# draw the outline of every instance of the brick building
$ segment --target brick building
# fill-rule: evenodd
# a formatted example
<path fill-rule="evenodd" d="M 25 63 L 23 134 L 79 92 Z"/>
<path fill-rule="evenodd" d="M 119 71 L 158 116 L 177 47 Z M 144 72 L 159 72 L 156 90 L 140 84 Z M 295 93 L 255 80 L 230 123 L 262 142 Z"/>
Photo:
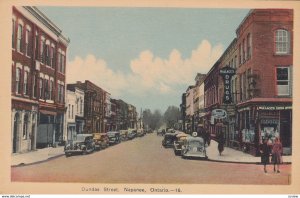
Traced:
<path fill-rule="evenodd" d="M 69 84 L 67 85 L 69 88 L 74 87 L 76 87 L 84 91 L 84 117 L 85 125 L 83 131 L 85 133 L 105 132 L 105 108 L 106 94 L 107 92 L 98 86 L 86 79 L 84 83 L 79 81 L 73 84 Z"/>
<path fill-rule="evenodd" d="M 66 52 L 69 41 L 62 33 L 63 32 L 41 12 L 35 7 L 23 6 L 25 7 L 12 7 L 12 86 L 11 90 L 12 100 L 12 153 L 18 153 L 36 149 L 38 147 L 45 147 L 63 141 L 63 124 L 65 108 L 64 95 L 66 60 Z"/>
<path fill-rule="evenodd" d="M 205 82 L 205 97 L 206 123 L 213 138 L 219 133 L 223 132 L 228 146 L 233 146 L 257 156 L 263 138 L 267 137 L 273 140 L 276 136 L 281 138 L 284 149 L 284 154 L 290 154 L 292 145 L 292 97 L 293 39 L 293 11 L 285 9 L 256 9 L 251 10 L 236 30 L 236 37 L 208 73 Z M 226 86 L 225 81 L 220 74 L 221 70 L 225 68 L 235 70 L 235 75 L 231 77 L 229 102 L 225 101 Z M 215 109 L 224 109 L 227 113 L 227 118 L 217 120 L 212 118 L 211 113 Z"/>

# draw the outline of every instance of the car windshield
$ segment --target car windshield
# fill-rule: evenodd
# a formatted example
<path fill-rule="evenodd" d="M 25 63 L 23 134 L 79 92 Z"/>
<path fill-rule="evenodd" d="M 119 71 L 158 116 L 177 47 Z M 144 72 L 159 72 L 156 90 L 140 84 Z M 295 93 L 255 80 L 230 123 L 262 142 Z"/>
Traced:
<path fill-rule="evenodd" d="M 202 147 L 203 145 L 203 143 L 199 141 L 197 141 L 193 140 L 189 142 L 189 145 L 193 147 Z"/>
<path fill-rule="evenodd" d="M 86 137 L 88 136 L 77 136 L 76 141 L 84 142 Z"/>

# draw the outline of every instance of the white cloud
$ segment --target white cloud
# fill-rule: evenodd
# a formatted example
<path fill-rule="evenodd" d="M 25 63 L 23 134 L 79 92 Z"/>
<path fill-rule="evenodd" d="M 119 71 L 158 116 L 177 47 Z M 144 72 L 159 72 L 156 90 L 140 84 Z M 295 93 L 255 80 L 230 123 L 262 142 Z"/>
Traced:
<path fill-rule="evenodd" d="M 96 59 L 94 55 L 89 55 L 85 58 L 77 57 L 68 63 L 67 77 L 67 82 L 71 83 L 88 79 L 112 94 L 115 97 L 127 92 L 134 94 L 145 95 L 148 93 L 158 92 L 161 94 L 165 94 L 176 93 L 176 87 L 179 85 L 187 85 L 194 84 L 194 80 L 196 73 L 207 73 L 212 66 L 221 55 L 223 51 L 223 46 L 221 45 L 212 46 L 207 40 L 203 40 L 196 49 L 191 52 L 191 56 L 186 59 L 182 59 L 181 53 L 177 49 L 173 49 L 167 59 L 163 59 L 159 57 L 155 57 L 151 51 L 147 50 L 141 52 L 138 58 L 131 61 L 129 67 L 130 71 L 127 75 L 119 71 L 114 71 L 108 67 L 105 61 L 101 59 Z"/>

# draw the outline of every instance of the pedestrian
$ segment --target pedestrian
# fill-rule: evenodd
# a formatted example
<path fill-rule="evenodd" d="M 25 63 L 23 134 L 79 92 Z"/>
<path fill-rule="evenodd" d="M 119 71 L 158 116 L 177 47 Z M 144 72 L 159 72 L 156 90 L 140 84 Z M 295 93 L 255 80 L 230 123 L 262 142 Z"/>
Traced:
<path fill-rule="evenodd" d="M 210 134 L 207 130 L 205 133 L 205 138 L 208 145 L 209 147 L 211 139 L 210 137 Z"/>
<path fill-rule="evenodd" d="M 264 138 L 263 140 L 263 144 L 262 144 L 260 149 L 261 157 L 261 162 L 264 166 L 264 172 L 267 173 L 267 169 L 266 168 L 267 164 L 271 163 L 270 162 L 270 150 L 268 142 L 268 138 Z"/>
<path fill-rule="evenodd" d="M 274 165 L 274 172 L 280 173 L 279 167 L 282 162 L 282 145 L 279 138 L 277 137 L 276 136 L 275 141 L 273 145 L 272 152 L 272 161 Z M 277 165 L 277 169 L 276 171 L 276 167 Z"/>
<path fill-rule="evenodd" d="M 225 142 L 224 138 L 223 133 L 221 133 L 219 134 L 218 143 L 218 148 L 219 154 L 221 157 L 223 150 L 224 152 L 224 142 Z"/>

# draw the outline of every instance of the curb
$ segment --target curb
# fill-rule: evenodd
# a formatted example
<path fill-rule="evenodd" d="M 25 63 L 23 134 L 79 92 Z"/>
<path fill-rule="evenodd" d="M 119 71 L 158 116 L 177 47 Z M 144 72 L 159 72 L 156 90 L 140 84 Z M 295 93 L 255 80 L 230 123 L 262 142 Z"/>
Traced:
<path fill-rule="evenodd" d="M 226 161 L 222 160 L 210 159 L 208 157 L 207 161 L 216 162 L 228 163 L 243 164 L 252 164 L 261 165 L 261 162 L 246 162 L 232 161 Z M 284 163 L 280 163 L 283 164 L 292 164 L 292 162 L 282 162 Z M 272 164 L 271 162 L 270 164 Z"/>
<path fill-rule="evenodd" d="M 55 159 L 64 155 L 66 154 L 60 154 L 55 156 L 54 156 L 47 158 L 47 159 L 34 162 L 29 163 L 25 164 L 27 163 L 21 163 L 17 165 L 11 165 L 11 168 L 17 167 L 21 167 L 33 165 L 38 164 L 51 160 Z"/>

